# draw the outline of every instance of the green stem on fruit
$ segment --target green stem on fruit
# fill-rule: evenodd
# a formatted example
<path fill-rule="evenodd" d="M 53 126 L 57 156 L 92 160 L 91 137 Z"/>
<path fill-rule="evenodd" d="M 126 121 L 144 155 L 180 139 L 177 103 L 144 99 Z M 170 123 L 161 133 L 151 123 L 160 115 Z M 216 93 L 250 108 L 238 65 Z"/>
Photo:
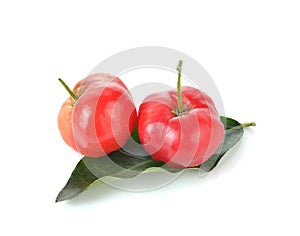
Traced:
<path fill-rule="evenodd" d="M 58 78 L 59 81 L 64 87 L 73 99 L 75 102 L 78 98 L 78 96 L 76 96 L 73 92 L 64 81 L 60 78 Z"/>
<path fill-rule="evenodd" d="M 177 116 L 179 116 L 187 114 L 189 109 L 188 108 L 185 104 L 184 106 L 182 100 L 181 81 L 181 76 L 182 66 L 183 62 L 180 59 L 177 68 L 178 73 L 177 88 L 177 102 L 178 104 L 176 108 L 172 112 Z"/>
<path fill-rule="evenodd" d="M 177 68 L 178 73 L 177 88 L 178 104 L 178 111 L 180 115 L 183 111 L 182 99 L 181 86 L 181 78 L 182 64 L 183 64 L 182 60 L 179 60 L 179 62 Z"/>

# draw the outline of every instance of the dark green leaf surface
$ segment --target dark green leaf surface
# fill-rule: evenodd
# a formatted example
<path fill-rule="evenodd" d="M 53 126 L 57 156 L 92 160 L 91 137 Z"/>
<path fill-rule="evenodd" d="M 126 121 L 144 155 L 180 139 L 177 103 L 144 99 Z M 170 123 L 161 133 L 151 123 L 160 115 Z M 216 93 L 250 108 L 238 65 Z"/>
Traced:
<path fill-rule="evenodd" d="M 165 163 L 156 161 L 151 158 L 141 146 L 138 142 L 138 136 L 136 128 L 132 135 L 132 139 L 121 149 L 111 153 L 107 157 L 95 158 L 83 157 L 76 166 L 64 188 L 59 193 L 55 201 L 62 201 L 76 197 L 93 183 L 101 178 L 109 176 L 121 178 L 131 178 L 150 168 L 156 167 L 172 173 L 178 172 L 184 170 L 169 167 Z M 221 117 L 221 120 L 226 130 L 225 137 L 223 143 L 217 152 L 213 155 L 204 163 L 200 166 L 192 168 L 197 169 L 201 168 L 205 171 L 211 171 L 218 163 L 228 150 L 234 146 L 240 139 L 243 135 L 243 125 L 231 118 Z"/>

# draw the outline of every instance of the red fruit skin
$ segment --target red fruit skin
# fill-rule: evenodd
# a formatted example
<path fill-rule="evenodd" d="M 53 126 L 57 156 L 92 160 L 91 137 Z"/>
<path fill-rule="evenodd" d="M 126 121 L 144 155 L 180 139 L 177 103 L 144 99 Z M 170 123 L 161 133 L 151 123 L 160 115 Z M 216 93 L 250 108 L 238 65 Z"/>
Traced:
<path fill-rule="evenodd" d="M 58 126 L 63 139 L 71 147 L 76 151 L 88 157 L 100 157 L 118 149 L 124 145 L 130 136 L 133 129 L 136 125 L 137 119 L 136 109 L 131 96 L 125 84 L 117 77 L 107 74 L 98 73 L 90 75 L 76 84 L 73 90 L 74 94 L 79 98 L 74 102 L 73 98 L 68 98 L 62 106 L 58 115 Z"/>
<path fill-rule="evenodd" d="M 164 162 L 170 166 L 176 168 L 193 167 L 201 164 L 206 161 L 209 157 L 215 153 L 222 143 L 224 138 L 224 127 L 220 119 L 219 115 L 212 99 L 202 91 L 188 86 L 181 87 L 182 95 L 182 100 L 183 106 L 187 106 L 189 109 L 188 113 L 177 117 L 172 111 L 178 106 L 177 99 L 177 91 L 166 91 L 153 94 L 145 98 L 139 109 L 138 120 L 138 131 L 140 140 L 143 146 L 146 150 L 155 160 Z"/>

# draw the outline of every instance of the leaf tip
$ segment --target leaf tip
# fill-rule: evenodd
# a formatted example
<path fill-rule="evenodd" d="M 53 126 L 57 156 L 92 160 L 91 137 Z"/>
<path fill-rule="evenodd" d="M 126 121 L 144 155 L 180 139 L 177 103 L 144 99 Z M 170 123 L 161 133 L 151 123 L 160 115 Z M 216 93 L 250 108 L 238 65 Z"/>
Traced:
<path fill-rule="evenodd" d="M 66 198 L 65 200 L 62 194 L 62 192 L 59 192 L 59 193 L 56 198 L 55 200 L 55 204 L 56 203 L 66 200 Z"/>
<path fill-rule="evenodd" d="M 69 190 L 64 188 L 64 189 L 61 190 L 58 194 L 55 200 L 56 204 L 58 202 L 60 202 L 71 199 L 77 196 L 79 193 L 72 191 Z"/>

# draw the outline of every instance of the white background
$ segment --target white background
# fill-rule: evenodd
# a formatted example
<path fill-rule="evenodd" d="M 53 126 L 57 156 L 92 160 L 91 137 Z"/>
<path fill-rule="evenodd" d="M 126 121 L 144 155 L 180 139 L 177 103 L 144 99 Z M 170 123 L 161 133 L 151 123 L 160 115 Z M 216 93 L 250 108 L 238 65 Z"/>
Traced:
<path fill-rule="evenodd" d="M 1 185 L 0 208 L 1 224 L 0 235 L 178 235 L 299 235 L 300 194 L 298 190 L 300 178 L 299 131 L 299 111 L 300 41 L 299 25 L 300 19 L 298 1 L 269 1 L 263 0 L 255 1 L 173 1 L 51 1 L 0 1 L 0 103 L 1 164 L 0 177 Z M 64 144 L 57 130 L 56 117 L 59 109 L 67 94 L 56 79 L 61 76 L 72 86 L 103 60 L 120 51 L 138 46 L 162 46 L 176 49 L 187 54 L 199 62 L 213 78 L 221 93 L 227 115 L 241 122 L 256 121 L 257 127 L 246 130 L 243 140 L 227 156 L 216 169 L 204 178 L 200 178 L 196 172 L 188 172 L 166 187 L 153 191 L 136 193 L 116 190 L 104 185 L 94 188 L 69 202 L 53 203 L 58 192 L 62 188 L 80 157 Z"/>

